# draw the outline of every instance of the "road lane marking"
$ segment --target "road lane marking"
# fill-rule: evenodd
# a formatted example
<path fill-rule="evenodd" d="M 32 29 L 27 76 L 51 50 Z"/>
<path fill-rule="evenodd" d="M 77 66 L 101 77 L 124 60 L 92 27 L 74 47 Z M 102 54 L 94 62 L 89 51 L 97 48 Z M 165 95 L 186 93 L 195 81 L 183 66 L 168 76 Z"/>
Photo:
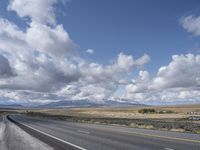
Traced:
<path fill-rule="evenodd" d="M 122 131 L 118 130 L 118 132 L 125 133 L 131 135 L 135 135 L 146 136 L 150 137 L 161 138 L 171 140 L 175 140 L 187 142 L 200 143 L 200 140 L 187 139 L 185 138 L 172 137 L 159 135 L 155 135 L 144 133 L 140 133 L 132 131 L 131 132 L 127 131 Z M 97 128 L 102 131 L 108 130 L 106 131 L 111 131 L 116 133 L 116 131 L 111 129 L 107 129 L 103 128 L 105 129 Z"/>
<path fill-rule="evenodd" d="M 88 150 L 84 148 L 69 142 L 62 139 L 56 137 L 50 134 L 44 132 L 40 130 L 34 128 L 30 126 L 23 123 L 19 123 L 33 130 L 45 135 L 52 138 L 64 143 L 76 148 L 80 150 Z"/>
<path fill-rule="evenodd" d="M 151 137 L 162 138 L 170 140 L 176 140 L 188 142 L 200 143 L 200 141 L 189 139 L 174 137 L 164 136 L 158 135 L 154 135 L 142 133 L 132 132 L 130 132 L 123 131 L 121 132 L 135 134 L 140 135 L 147 136 Z"/>
<path fill-rule="evenodd" d="M 117 132 L 125 133 L 131 135 L 136 134 L 134 135 L 146 136 L 150 137 L 161 138 L 171 140 L 175 140 L 187 142 L 200 143 L 200 141 L 196 140 L 188 139 L 184 138 L 172 137 L 159 135 L 155 135 L 143 133 L 133 132 L 135 131 L 130 132 L 126 131 L 119 131 Z M 112 130 L 108 129 L 103 129 L 97 128 L 100 130 L 104 131 L 106 130 L 115 132 L 115 131 L 111 129 Z M 30 125 L 24 125 L 30 128 L 31 128 L 33 127 L 28 126 Z M 35 129 L 36 131 L 38 130 L 33 128 L 34 131 Z M 80 150 L 87 150 L 83 148 L 83 149 Z M 45 135 L 48 133 L 44 133 Z M 38 131 L 39 133 L 40 131 L 40 130 Z M 41 133 L 43 133 L 42 130 Z M 52 137 L 53 139 L 54 137 L 54 136 Z M 63 140 L 61 139 L 60 139 L 61 141 Z M 63 142 L 66 143 L 66 142 L 67 141 Z M 21 124 L 23 124 L 22 122 Z M 49 136 L 51 137 L 51 135 Z"/>
<path fill-rule="evenodd" d="M 166 150 L 173 150 L 175 149 L 167 148 L 163 148 Z"/>
<path fill-rule="evenodd" d="M 90 132 L 81 130 L 77 130 L 77 132 L 78 132 L 86 134 L 90 134 Z"/>

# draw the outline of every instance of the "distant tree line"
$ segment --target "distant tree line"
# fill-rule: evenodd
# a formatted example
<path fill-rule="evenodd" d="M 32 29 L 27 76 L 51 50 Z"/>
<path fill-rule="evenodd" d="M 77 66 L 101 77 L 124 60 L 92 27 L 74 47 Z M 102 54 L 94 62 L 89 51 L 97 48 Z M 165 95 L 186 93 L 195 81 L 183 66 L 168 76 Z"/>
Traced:
<path fill-rule="evenodd" d="M 142 109 L 138 110 L 139 113 L 144 113 L 142 114 L 149 113 L 156 113 L 155 109 L 147 108 Z"/>

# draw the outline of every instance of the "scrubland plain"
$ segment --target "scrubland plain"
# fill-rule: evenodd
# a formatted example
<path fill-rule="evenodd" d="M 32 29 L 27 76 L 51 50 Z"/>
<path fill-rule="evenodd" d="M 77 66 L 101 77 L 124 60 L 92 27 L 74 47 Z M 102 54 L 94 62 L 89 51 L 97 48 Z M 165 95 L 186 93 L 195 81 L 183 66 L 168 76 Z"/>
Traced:
<path fill-rule="evenodd" d="M 77 108 L 43 109 L 38 109 L 24 110 L 24 113 L 30 116 L 44 117 L 47 118 L 63 120 L 76 122 L 89 123 L 103 124 L 112 125 L 117 125 L 130 127 L 143 128 L 163 130 L 196 133 L 200 133 L 200 120 L 195 118 L 200 118 L 200 105 L 177 105 L 175 106 L 158 106 L 136 107 L 103 107 L 91 108 Z M 150 113 L 138 113 L 143 109 L 152 109 L 156 112 Z"/>

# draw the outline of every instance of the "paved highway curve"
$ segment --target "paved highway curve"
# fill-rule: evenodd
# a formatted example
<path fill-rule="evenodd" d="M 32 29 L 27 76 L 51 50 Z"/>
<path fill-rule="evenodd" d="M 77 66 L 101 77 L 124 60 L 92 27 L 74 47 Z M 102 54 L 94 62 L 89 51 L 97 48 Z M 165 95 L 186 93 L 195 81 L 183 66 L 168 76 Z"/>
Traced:
<path fill-rule="evenodd" d="M 57 150 L 75 150 L 124 150 L 200 150 L 200 135 L 196 134 L 190 134 L 173 132 L 152 130 L 141 129 L 120 127 L 116 126 L 98 125 L 92 124 L 74 123 L 70 122 L 44 119 L 33 117 L 29 117 L 22 115 L 9 115 L 9 120 L 13 121 L 23 129 L 30 134 L 38 138 L 43 141 L 52 146 Z"/>

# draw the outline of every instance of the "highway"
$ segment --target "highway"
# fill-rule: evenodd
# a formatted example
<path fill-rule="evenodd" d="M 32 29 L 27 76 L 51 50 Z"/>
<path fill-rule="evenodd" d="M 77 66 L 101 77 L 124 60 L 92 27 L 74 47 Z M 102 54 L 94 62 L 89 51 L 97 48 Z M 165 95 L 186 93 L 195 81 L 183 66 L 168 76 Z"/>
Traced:
<path fill-rule="evenodd" d="M 150 130 L 144 129 L 130 128 L 115 126 L 99 125 L 91 124 L 75 123 L 63 121 L 44 119 L 33 117 L 29 117 L 21 115 L 9 115 L 10 119 L 19 125 L 23 129 L 30 134 L 52 146 L 56 150 L 63 150 L 67 149 L 82 150 L 200 150 L 200 135 L 164 131 Z"/>

